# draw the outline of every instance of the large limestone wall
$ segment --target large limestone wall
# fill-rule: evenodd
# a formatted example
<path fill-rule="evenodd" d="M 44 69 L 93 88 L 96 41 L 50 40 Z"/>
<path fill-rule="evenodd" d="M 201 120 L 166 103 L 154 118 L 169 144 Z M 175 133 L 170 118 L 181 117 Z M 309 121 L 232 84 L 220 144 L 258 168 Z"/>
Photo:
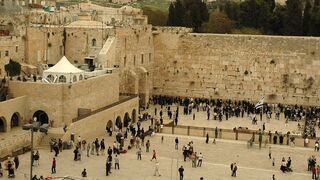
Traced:
<path fill-rule="evenodd" d="M 9 84 L 9 93 L 14 97 L 27 96 L 27 103 L 26 118 L 30 119 L 37 110 L 41 110 L 47 113 L 49 120 L 53 120 L 55 127 L 63 126 L 65 124 L 70 124 L 73 118 L 77 117 L 78 113 L 78 108 L 84 108 L 92 110 L 95 110 L 113 103 L 119 100 L 119 85 L 118 74 L 114 73 L 114 74 L 103 75 L 74 83 L 70 84 L 49 84 L 37 82 L 32 82 L 10 81 Z"/>
<path fill-rule="evenodd" d="M 27 30 L 27 55 L 28 63 L 35 65 L 42 64 L 54 64 L 60 60 L 63 55 L 64 51 L 63 40 L 64 39 L 63 32 L 63 27 L 28 27 Z"/>
<path fill-rule="evenodd" d="M 76 137 L 80 135 L 82 138 L 91 139 L 95 138 L 96 137 L 105 135 L 106 131 L 105 130 L 107 124 L 110 120 L 112 123 L 112 127 L 116 126 L 115 125 L 116 119 L 119 116 L 123 124 L 124 117 L 127 112 L 131 120 L 135 118 L 133 117 L 134 115 L 137 122 L 138 113 L 139 101 L 137 97 L 135 98 L 127 101 L 100 112 L 96 114 L 92 115 L 81 120 L 71 124 L 68 128 L 68 130 L 64 136 L 63 135 L 63 140 L 69 140 L 70 138 L 71 133 L 74 133 Z"/>
<path fill-rule="evenodd" d="M 116 29 L 116 43 L 115 54 L 116 56 L 114 61 L 109 64 L 112 66 L 119 66 L 121 74 L 120 92 L 125 93 L 135 93 L 139 88 L 139 92 L 142 89 L 149 92 L 153 88 L 152 83 L 154 55 L 154 51 L 152 31 L 152 27 L 149 25 L 147 26 L 135 26 L 119 28 Z M 138 82 L 146 78 L 143 76 L 147 76 L 146 83 L 140 83 Z M 140 85 L 146 86 L 144 87 L 136 87 Z M 146 74 L 142 73 L 145 72 Z"/>
<path fill-rule="evenodd" d="M 6 75 L 4 65 L 8 63 L 10 59 L 12 59 L 18 62 L 24 62 L 25 50 L 25 46 L 24 41 L 21 37 L 13 36 L 0 36 L 0 77 Z"/>
<path fill-rule="evenodd" d="M 22 96 L 17 98 L 8 100 L 6 101 L 0 102 L 0 116 L 2 120 L 5 120 L 4 124 L 6 125 L 6 130 L 7 132 L 11 130 L 11 119 L 14 113 L 16 113 L 20 119 L 19 120 L 19 125 L 23 125 L 25 123 L 26 117 L 26 102 L 27 98 L 26 96 Z"/>
<path fill-rule="evenodd" d="M 177 96 L 210 97 L 214 98 L 258 100 L 262 96 L 266 96 L 267 101 L 294 104 L 303 104 L 318 105 L 320 102 L 320 38 L 302 37 L 253 36 L 247 35 L 235 35 L 197 34 L 189 33 L 184 30 L 178 31 L 159 28 L 154 34 L 155 63 L 153 81 L 154 85 L 153 94 L 159 94 Z"/>

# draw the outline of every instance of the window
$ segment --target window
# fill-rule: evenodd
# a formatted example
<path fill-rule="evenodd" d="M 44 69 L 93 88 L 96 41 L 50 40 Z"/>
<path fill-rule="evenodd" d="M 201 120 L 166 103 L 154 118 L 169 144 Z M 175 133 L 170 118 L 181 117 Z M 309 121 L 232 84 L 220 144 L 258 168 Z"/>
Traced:
<path fill-rule="evenodd" d="M 133 64 L 135 67 L 136 61 L 136 56 L 134 55 Z"/>
<path fill-rule="evenodd" d="M 77 76 L 75 74 L 73 77 L 73 82 L 76 82 L 77 80 Z"/>
<path fill-rule="evenodd" d="M 79 78 L 79 80 L 82 80 L 83 79 L 83 75 L 80 75 Z"/>
<path fill-rule="evenodd" d="M 6 57 L 9 56 L 9 51 L 5 51 L 5 55 Z"/>
<path fill-rule="evenodd" d="M 152 55 L 153 54 L 149 53 L 149 62 L 153 61 L 152 60 Z"/>
<path fill-rule="evenodd" d="M 59 82 L 61 82 L 65 83 L 66 81 L 66 77 L 64 75 L 60 75 L 62 76 L 59 76 Z"/>
<path fill-rule="evenodd" d="M 96 39 L 92 39 L 92 46 L 96 46 Z"/>
<path fill-rule="evenodd" d="M 143 64 L 144 60 L 144 56 L 145 55 L 141 54 L 141 64 Z"/>
<path fill-rule="evenodd" d="M 16 53 L 18 53 L 18 46 L 16 46 Z"/>
<path fill-rule="evenodd" d="M 55 81 L 54 80 L 54 76 L 50 74 L 47 76 L 47 79 L 51 82 Z"/>

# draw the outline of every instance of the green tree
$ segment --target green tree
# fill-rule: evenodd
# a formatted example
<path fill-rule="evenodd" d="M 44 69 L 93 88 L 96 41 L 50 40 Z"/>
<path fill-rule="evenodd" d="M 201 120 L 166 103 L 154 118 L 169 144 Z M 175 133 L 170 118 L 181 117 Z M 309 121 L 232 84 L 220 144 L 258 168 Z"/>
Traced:
<path fill-rule="evenodd" d="M 170 26 L 174 26 L 176 24 L 175 19 L 175 8 L 173 3 L 171 1 L 169 8 L 168 12 L 169 11 L 167 22 L 167 25 Z"/>
<path fill-rule="evenodd" d="M 240 9 L 239 3 L 238 3 L 234 1 L 227 1 L 223 9 L 223 10 L 231 20 L 233 20 L 238 21 L 239 17 Z"/>
<path fill-rule="evenodd" d="M 309 34 L 309 30 L 311 17 L 311 7 L 312 9 L 311 5 L 310 0 L 306 0 L 306 3 L 303 16 L 302 34 L 304 35 L 308 35 Z"/>
<path fill-rule="evenodd" d="M 274 13 L 272 15 L 270 22 L 270 34 L 281 35 L 285 34 L 283 32 L 283 30 L 284 18 L 286 14 L 286 9 L 285 7 L 278 4 L 275 9 Z"/>
<path fill-rule="evenodd" d="M 164 26 L 168 25 L 166 20 L 168 15 L 168 13 L 163 11 L 148 7 L 143 7 L 142 6 L 143 14 L 148 16 L 148 23 L 152 24 L 154 26 Z"/>
<path fill-rule="evenodd" d="M 320 0 L 315 0 L 314 2 L 314 6 L 312 10 L 310 21 L 309 35 L 316 36 L 320 36 Z"/>
<path fill-rule="evenodd" d="M 214 11 L 216 12 L 212 12 L 210 15 L 209 21 L 204 25 L 204 31 L 208 33 L 223 33 L 221 34 L 227 33 L 231 33 L 232 29 L 236 28 L 235 27 L 235 23 L 233 20 L 229 19 L 227 15 L 225 14 L 226 13 Z"/>
<path fill-rule="evenodd" d="M 264 0 L 269 6 L 269 8 L 270 12 L 273 12 L 276 6 L 275 0 Z"/>
<path fill-rule="evenodd" d="M 182 0 L 184 1 L 177 0 L 171 5 L 170 5 L 169 9 L 168 24 L 172 26 L 184 26 L 193 28 L 194 32 L 199 32 L 200 28 L 204 22 L 207 22 L 209 18 L 209 15 L 207 7 L 205 3 L 200 0 Z"/>
<path fill-rule="evenodd" d="M 284 18 L 284 31 L 285 35 L 301 35 L 302 33 L 302 11 L 303 9 L 301 0 L 287 0 L 286 3 L 286 14 Z"/>
<path fill-rule="evenodd" d="M 5 68 L 5 70 L 9 76 L 15 76 L 20 75 L 21 70 L 21 66 L 18 62 L 14 61 L 11 58 L 9 62 L 9 63 L 4 66 Z"/>
<path fill-rule="evenodd" d="M 262 28 L 267 31 L 268 30 L 268 26 L 270 19 L 270 8 L 268 4 L 263 0 L 247 0 L 240 4 L 240 13 L 239 20 L 241 25 L 244 26 L 258 29 Z"/>
<path fill-rule="evenodd" d="M 176 0 L 175 5 L 175 22 L 177 26 L 181 26 L 185 25 L 183 23 L 183 19 L 185 15 L 185 10 L 181 1 L 182 0 Z"/>

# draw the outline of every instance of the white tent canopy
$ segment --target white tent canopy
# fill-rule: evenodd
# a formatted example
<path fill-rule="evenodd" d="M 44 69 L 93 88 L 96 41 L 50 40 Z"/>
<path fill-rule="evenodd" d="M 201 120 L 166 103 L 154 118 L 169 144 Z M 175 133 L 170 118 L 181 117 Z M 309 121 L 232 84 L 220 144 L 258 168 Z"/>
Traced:
<path fill-rule="evenodd" d="M 56 64 L 52 67 L 48 69 L 43 72 L 43 76 L 44 82 L 55 83 L 70 83 L 82 80 L 84 79 L 84 71 L 79 69 L 70 63 L 66 57 L 64 55 L 57 64 Z"/>

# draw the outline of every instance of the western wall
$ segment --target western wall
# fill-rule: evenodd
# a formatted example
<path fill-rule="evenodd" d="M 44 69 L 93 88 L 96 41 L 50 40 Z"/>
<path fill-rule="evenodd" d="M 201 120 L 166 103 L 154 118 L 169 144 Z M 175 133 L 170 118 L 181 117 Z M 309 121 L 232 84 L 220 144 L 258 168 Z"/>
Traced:
<path fill-rule="evenodd" d="M 213 34 L 200 34 L 190 33 L 190 30 L 183 28 L 166 28 L 156 27 L 153 33 L 154 35 L 155 62 L 154 63 L 153 94 L 163 95 L 182 96 L 215 98 L 258 101 L 264 95 L 267 101 L 273 103 L 299 104 L 306 105 L 318 105 L 320 101 L 320 91 L 319 87 L 320 83 L 320 38 L 306 37 L 290 37 L 268 36 Z"/>

